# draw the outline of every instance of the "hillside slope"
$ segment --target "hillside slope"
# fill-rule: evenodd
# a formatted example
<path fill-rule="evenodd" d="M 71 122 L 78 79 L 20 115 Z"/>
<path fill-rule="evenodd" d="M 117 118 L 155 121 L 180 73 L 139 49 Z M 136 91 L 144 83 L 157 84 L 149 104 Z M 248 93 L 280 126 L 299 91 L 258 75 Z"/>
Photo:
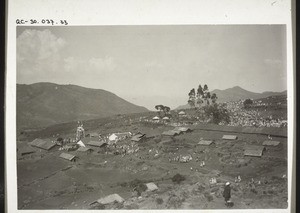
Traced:
<path fill-rule="evenodd" d="M 59 123 L 77 120 L 81 120 L 99 118 L 119 114 L 135 113 L 149 111 L 144 107 L 134 105 L 112 93 L 101 89 L 91 89 L 73 85 L 61 85 L 50 83 L 36 83 L 31 85 L 17 84 L 17 128 L 31 127 L 30 128 L 46 126 Z"/>

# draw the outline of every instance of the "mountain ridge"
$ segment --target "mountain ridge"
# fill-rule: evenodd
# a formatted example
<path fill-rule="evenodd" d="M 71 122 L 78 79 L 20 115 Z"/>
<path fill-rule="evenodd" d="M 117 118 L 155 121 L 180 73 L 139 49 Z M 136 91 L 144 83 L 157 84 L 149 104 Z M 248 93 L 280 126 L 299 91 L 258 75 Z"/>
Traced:
<path fill-rule="evenodd" d="M 17 84 L 17 128 L 30 127 L 41 127 L 76 120 L 84 120 L 104 117 L 119 114 L 146 112 L 150 111 L 144 107 L 133 104 L 111 92 L 101 89 L 92 89 L 70 84 L 58 84 L 46 82 L 39 82 L 41 83 L 27 84 Z"/>

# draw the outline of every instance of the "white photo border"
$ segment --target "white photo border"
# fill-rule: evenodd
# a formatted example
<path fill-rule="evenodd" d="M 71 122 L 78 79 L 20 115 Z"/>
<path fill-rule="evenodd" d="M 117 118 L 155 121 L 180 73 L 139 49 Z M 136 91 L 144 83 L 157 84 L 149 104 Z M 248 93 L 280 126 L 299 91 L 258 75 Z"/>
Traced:
<path fill-rule="evenodd" d="M 295 122 L 294 115 L 295 111 L 294 92 L 295 85 L 293 65 L 293 57 L 291 4 L 291 0 L 253 0 L 249 1 L 231 0 L 191 0 L 187 1 L 181 0 L 106 0 L 95 1 L 91 0 L 33 0 L 29 1 L 15 0 L 11 0 L 6 3 L 8 3 L 7 36 L 7 55 L 5 115 L 6 181 L 6 212 L 29 212 L 25 210 L 18 210 L 17 187 L 16 148 L 16 33 L 16 19 L 60 19 L 67 20 L 70 26 L 128 25 L 215 25 L 243 25 L 266 24 L 282 24 L 286 25 L 287 51 L 288 107 L 288 197 L 290 202 L 292 188 L 291 181 L 292 176 L 293 148 L 295 141 Z M 287 209 L 270 209 L 240 210 L 242 209 L 230 210 L 233 212 L 290 212 L 291 204 L 289 201 Z M 152 212 L 161 211 L 172 212 L 175 210 L 133 210 L 137 212 Z M 43 212 L 74 212 L 74 210 L 43 210 Z M 223 210 L 201 210 L 201 212 L 223 212 Z M 179 212 L 195 212 L 199 210 L 176 210 Z M 76 210 L 76 212 L 91 212 L 88 210 Z M 30 210 L 30 212 L 41 212 L 41 210 Z M 118 212 L 124 212 L 127 210 L 118 210 Z M 41 24 L 36 26 L 46 26 Z"/>

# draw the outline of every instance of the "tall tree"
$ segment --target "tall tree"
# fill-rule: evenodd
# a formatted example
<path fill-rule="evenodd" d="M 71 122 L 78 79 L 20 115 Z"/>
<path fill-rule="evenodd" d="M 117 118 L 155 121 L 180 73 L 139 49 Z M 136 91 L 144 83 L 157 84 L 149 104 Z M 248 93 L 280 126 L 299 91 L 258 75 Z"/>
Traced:
<path fill-rule="evenodd" d="M 207 101 L 207 105 L 211 104 L 210 103 L 210 101 L 209 101 L 211 97 L 211 95 L 209 91 L 208 91 L 206 95 Z"/>
<path fill-rule="evenodd" d="M 203 89 L 200 83 L 197 90 L 196 101 L 196 102 L 199 108 L 200 108 L 202 103 L 203 103 L 203 98 L 202 100 L 203 96 Z"/>
<path fill-rule="evenodd" d="M 201 85 L 201 83 L 198 87 L 197 92 L 197 96 L 202 97 L 203 95 L 203 89 Z"/>
<path fill-rule="evenodd" d="M 194 88 L 189 92 L 188 96 L 189 96 L 188 104 L 189 104 L 191 108 L 195 107 L 195 97 L 196 93 L 195 95 L 195 89 Z"/>
<path fill-rule="evenodd" d="M 203 95 L 204 103 L 208 105 L 209 103 L 208 98 L 209 100 L 210 95 L 209 90 L 207 84 L 205 84 L 203 88 Z"/>

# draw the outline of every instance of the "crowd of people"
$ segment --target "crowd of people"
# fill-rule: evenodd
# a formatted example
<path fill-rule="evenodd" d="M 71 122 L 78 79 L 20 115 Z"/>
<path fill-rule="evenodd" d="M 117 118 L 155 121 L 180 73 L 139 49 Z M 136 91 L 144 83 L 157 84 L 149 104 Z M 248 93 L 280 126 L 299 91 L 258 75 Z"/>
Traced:
<path fill-rule="evenodd" d="M 139 148 L 137 144 L 133 142 L 129 142 L 131 143 L 121 143 L 123 144 L 114 143 L 108 146 L 107 145 L 106 151 L 110 151 L 109 150 L 114 153 L 113 154 L 117 155 L 121 155 L 124 156 L 130 154 L 137 153 L 139 150 Z"/>
<path fill-rule="evenodd" d="M 245 109 L 243 104 L 243 100 L 238 101 L 230 102 L 225 103 L 227 104 L 227 109 L 230 114 L 230 122 L 226 125 L 233 126 L 244 126 L 265 127 L 283 127 L 287 126 L 287 121 L 282 118 L 273 118 L 273 116 L 272 115 L 268 116 L 262 116 L 262 112 L 260 110 L 256 109 Z M 224 123 L 220 123 L 221 125 L 223 124 L 224 126 Z"/>

